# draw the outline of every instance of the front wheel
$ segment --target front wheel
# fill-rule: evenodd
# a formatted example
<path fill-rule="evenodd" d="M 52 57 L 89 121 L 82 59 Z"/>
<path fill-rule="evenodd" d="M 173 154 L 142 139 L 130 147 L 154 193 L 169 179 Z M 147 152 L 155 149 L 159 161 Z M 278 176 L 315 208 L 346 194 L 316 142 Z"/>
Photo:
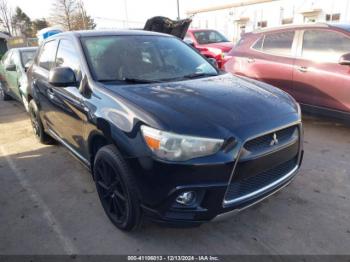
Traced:
<path fill-rule="evenodd" d="M 108 145 L 101 148 L 96 155 L 93 172 L 97 190 L 100 200 L 106 214 L 112 223 L 121 230 L 130 231 L 137 227 L 141 220 L 141 214 L 140 205 L 137 188 L 132 174 L 125 161 L 114 145 Z"/>

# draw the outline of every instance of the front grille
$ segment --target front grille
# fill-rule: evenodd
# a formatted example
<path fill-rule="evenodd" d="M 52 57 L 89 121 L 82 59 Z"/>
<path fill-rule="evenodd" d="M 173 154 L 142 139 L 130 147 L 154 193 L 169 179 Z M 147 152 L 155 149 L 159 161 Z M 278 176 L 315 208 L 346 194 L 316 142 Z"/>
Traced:
<path fill-rule="evenodd" d="M 226 196 L 227 199 L 235 199 L 245 195 L 247 195 L 271 184 L 281 178 L 287 174 L 295 168 L 297 164 L 297 157 L 293 158 L 295 159 L 290 160 L 279 165 L 269 170 L 263 172 L 255 176 L 235 182 L 231 183 L 228 189 Z"/>
<path fill-rule="evenodd" d="M 288 128 L 277 131 L 251 140 L 247 142 L 244 146 L 245 149 L 251 152 L 257 152 L 262 151 L 266 149 L 271 149 L 271 143 L 273 140 L 273 135 L 276 134 L 276 138 L 278 139 L 278 144 L 274 145 L 276 146 L 286 144 L 294 140 L 298 137 L 298 126 L 293 126 Z"/>
<path fill-rule="evenodd" d="M 284 177 L 297 167 L 298 163 L 299 149 L 299 126 L 296 125 L 252 139 L 244 144 L 241 156 L 236 166 L 225 196 L 225 203 L 230 204 L 235 203 L 239 204 L 259 197 L 283 184 L 289 177 Z M 278 140 L 278 143 L 271 143 L 274 141 Z"/>

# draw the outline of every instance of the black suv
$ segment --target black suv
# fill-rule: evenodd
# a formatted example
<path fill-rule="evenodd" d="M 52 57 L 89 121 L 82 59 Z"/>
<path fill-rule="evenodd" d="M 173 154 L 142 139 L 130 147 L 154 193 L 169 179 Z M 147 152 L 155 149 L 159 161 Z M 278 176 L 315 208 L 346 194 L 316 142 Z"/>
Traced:
<path fill-rule="evenodd" d="M 112 222 L 120 229 L 131 230 L 139 223 L 143 215 L 155 221 L 178 225 L 196 225 L 213 219 L 231 211 L 236 212 L 259 201 L 290 183 L 300 167 L 302 156 L 302 131 L 300 110 L 298 105 L 289 95 L 278 89 L 260 82 L 220 72 L 192 48 L 173 36 L 151 32 L 133 30 L 108 32 L 103 31 L 69 32 L 50 37 L 42 45 L 28 74 L 30 85 L 30 115 L 34 131 L 41 142 L 46 143 L 53 138 L 63 144 L 91 170 L 103 208 Z"/>

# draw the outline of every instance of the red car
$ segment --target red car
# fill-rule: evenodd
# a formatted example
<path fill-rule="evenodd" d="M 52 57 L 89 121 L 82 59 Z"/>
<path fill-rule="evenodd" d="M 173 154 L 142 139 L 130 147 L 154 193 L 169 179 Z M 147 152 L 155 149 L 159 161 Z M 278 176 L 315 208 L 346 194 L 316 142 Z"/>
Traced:
<path fill-rule="evenodd" d="M 222 68 L 225 62 L 225 57 L 229 51 L 230 52 L 233 47 L 233 43 L 231 42 L 224 36 L 216 30 L 202 29 L 189 29 L 184 39 L 185 42 L 193 46 L 200 51 L 201 54 L 207 57 L 216 59 L 219 68 Z"/>
<path fill-rule="evenodd" d="M 316 111 L 343 118 L 349 119 L 350 113 L 350 25 L 312 24 L 314 25 L 292 26 L 262 30 L 244 35 L 237 45 L 230 53 L 232 57 L 225 64 L 225 70 L 229 72 L 263 81 L 280 88 L 289 93 L 308 110 Z"/>

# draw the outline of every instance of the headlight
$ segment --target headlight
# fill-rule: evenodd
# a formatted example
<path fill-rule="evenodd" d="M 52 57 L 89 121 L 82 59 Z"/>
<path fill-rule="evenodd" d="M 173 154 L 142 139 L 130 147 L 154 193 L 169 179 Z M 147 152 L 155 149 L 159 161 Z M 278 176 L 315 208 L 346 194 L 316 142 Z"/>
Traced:
<path fill-rule="evenodd" d="M 198 157 L 201 157 L 211 155 L 217 153 L 225 140 L 217 139 L 205 138 L 188 136 L 175 134 L 158 130 L 147 126 L 141 126 L 142 134 L 146 143 L 156 156 L 162 159 L 173 161 L 183 161 Z"/>

